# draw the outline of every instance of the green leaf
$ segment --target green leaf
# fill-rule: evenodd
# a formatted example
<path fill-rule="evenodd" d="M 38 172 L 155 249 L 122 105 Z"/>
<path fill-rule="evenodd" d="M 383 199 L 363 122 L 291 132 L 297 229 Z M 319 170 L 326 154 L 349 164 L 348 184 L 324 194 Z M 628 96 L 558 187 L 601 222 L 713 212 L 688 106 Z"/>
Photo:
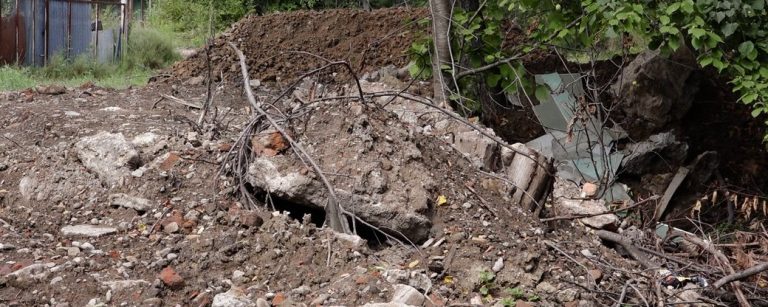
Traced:
<path fill-rule="evenodd" d="M 702 44 L 701 40 L 697 38 L 693 38 L 691 41 L 691 44 L 694 49 L 697 50 L 701 49 L 702 45 Z"/>
<path fill-rule="evenodd" d="M 486 82 L 488 86 L 492 88 L 497 86 L 499 81 L 503 78 L 502 77 L 500 74 L 488 74 L 486 78 Z"/>
<path fill-rule="evenodd" d="M 706 31 L 704 29 L 698 28 L 692 28 L 688 31 L 694 38 L 698 38 L 697 39 L 705 35 L 706 35 Z"/>
<path fill-rule="evenodd" d="M 746 104 L 749 104 L 753 102 L 758 98 L 758 94 L 756 93 L 750 93 L 741 97 L 741 101 Z"/>
<path fill-rule="evenodd" d="M 669 40 L 668 42 L 668 46 L 674 51 L 676 51 L 680 46 L 680 41 L 679 39 L 675 37 L 675 38 Z"/>
<path fill-rule="evenodd" d="M 713 63 L 713 57 L 709 56 L 708 56 L 701 59 L 700 59 L 699 63 L 702 67 L 702 68 L 707 66 Z"/>
<path fill-rule="evenodd" d="M 759 69 L 759 73 L 762 78 L 767 79 L 768 79 L 768 68 L 764 67 L 762 67 Z"/>
<path fill-rule="evenodd" d="M 720 59 L 713 59 L 712 63 L 713 67 L 717 68 L 718 70 L 718 72 L 722 72 L 722 71 L 726 66 L 725 62 L 724 64 Z"/>
<path fill-rule="evenodd" d="M 535 92 L 535 96 L 539 102 L 542 102 L 547 100 L 550 96 L 551 92 L 549 89 L 546 85 L 539 85 L 538 87 L 537 85 Z"/>
<path fill-rule="evenodd" d="M 728 23 L 724 25 L 723 25 L 721 29 L 723 36 L 728 37 L 735 33 L 739 25 L 738 23 Z"/>
<path fill-rule="evenodd" d="M 489 294 L 489 290 L 488 287 L 484 286 L 482 286 L 479 290 L 480 294 L 484 296 Z"/>
<path fill-rule="evenodd" d="M 719 43 L 723 42 L 721 38 L 717 35 L 714 33 L 709 33 L 708 37 L 706 41 L 706 46 L 709 48 L 713 48 L 717 47 L 718 43 Z"/>
<path fill-rule="evenodd" d="M 765 7 L 765 0 L 753 0 L 751 5 L 752 9 L 756 11 L 760 11 L 764 9 Z"/>
<path fill-rule="evenodd" d="M 759 116 L 759 115 L 765 111 L 766 110 L 762 107 L 757 107 L 759 108 L 755 108 L 751 113 L 751 115 L 755 118 Z"/>
<path fill-rule="evenodd" d="M 659 20 L 660 20 L 662 25 L 668 25 L 670 22 L 670 17 L 665 15 L 661 15 L 660 17 L 659 15 Z"/>
<path fill-rule="evenodd" d="M 694 12 L 694 4 L 693 0 L 684 0 L 681 5 L 681 7 L 682 11 L 689 14 Z"/>
<path fill-rule="evenodd" d="M 671 5 L 667 7 L 666 12 L 669 16 L 670 15 L 676 12 L 680 7 L 680 3 L 672 3 Z"/>
<path fill-rule="evenodd" d="M 739 53 L 746 57 L 748 57 L 755 49 L 755 48 L 754 44 L 750 41 L 746 41 L 741 43 L 738 47 Z"/>

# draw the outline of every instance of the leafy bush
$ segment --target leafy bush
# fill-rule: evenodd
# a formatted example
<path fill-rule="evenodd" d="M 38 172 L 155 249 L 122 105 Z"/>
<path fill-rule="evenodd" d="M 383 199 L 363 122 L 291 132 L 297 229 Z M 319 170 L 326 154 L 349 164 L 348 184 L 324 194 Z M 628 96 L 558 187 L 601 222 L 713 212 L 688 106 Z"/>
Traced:
<path fill-rule="evenodd" d="M 529 88 L 532 84 L 525 84 L 524 71 L 519 57 L 537 48 L 547 48 L 554 46 L 574 57 L 597 54 L 608 57 L 630 51 L 657 49 L 668 54 L 686 45 L 696 54 L 700 66 L 713 68 L 731 80 L 740 101 L 751 106 L 755 117 L 768 113 L 768 26 L 768 6 L 765 0 L 652 0 L 638 1 L 616 0 L 543 1 L 529 0 L 487 0 L 479 12 L 457 8 L 453 11 L 452 38 L 454 57 L 460 66 L 466 59 L 471 69 L 490 65 L 492 69 L 483 70 L 480 75 L 491 88 L 498 87 L 514 94 L 519 85 Z M 512 19 L 518 21 L 530 41 L 505 47 L 504 25 Z M 415 64 L 429 65 L 424 60 Z"/>
<path fill-rule="evenodd" d="M 125 70 L 140 69 L 160 69 L 181 58 L 175 50 L 171 39 L 159 31 L 147 28 L 141 28 L 137 27 L 131 33 L 126 51 L 121 62 L 120 67 Z"/>

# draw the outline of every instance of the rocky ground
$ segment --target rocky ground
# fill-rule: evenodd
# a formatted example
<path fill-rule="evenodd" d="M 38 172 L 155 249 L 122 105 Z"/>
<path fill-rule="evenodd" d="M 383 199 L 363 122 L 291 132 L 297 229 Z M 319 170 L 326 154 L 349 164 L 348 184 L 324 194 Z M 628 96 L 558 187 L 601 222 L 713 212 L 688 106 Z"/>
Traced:
<path fill-rule="evenodd" d="M 296 13 L 298 24 L 280 15 L 247 19 L 216 41 L 214 108 L 203 126 L 196 125 L 205 96 L 204 57 L 199 52 L 147 86 L 118 91 L 86 84 L 78 88 L 44 87 L 0 94 L 0 246 L 0 306 L 319 306 L 332 305 L 407 306 L 554 306 L 645 305 L 660 297 L 667 303 L 703 304 L 702 285 L 693 282 L 660 288 L 661 274 L 599 240 L 595 227 L 620 232 L 636 244 L 660 251 L 662 241 L 632 216 L 603 215 L 579 220 L 568 217 L 543 223 L 537 215 L 563 214 L 555 209 L 567 197 L 575 207 L 586 207 L 581 188 L 559 180 L 554 182 L 556 201 L 549 200 L 532 213 L 511 200 L 518 191 L 507 179 L 515 174 L 509 152 L 487 146 L 497 144 L 443 112 L 400 98 L 365 96 L 365 104 L 356 98 L 356 85 L 327 74 L 312 77 L 280 99 L 288 80 L 322 63 L 293 54 L 297 62 L 276 59 L 274 45 L 284 44 L 335 59 L 346 59 L 365 72 L 361 85 L 365 93 L 397 92 L 409 83 L 400 72 L 408 43 L 418 34 L 412 25 L 425 11 L 387 10 L 368 13 L 348 11 Z M 237 41 L 249 56 L 256 97 L 321 168 L 346 211 L 355 216 L 356 235 L 337 233 L 324 226 L 329 195 L 315 170 L 295 153 L 289 141 L 254 113 L 246 100 L 233 53 L 224 46 L 227 41 Z M 699 272 L 704 253 L 688 255 L 690 262 L 657 252 L 648 258 L 676 274 Z M 293 35 L 314 22 L 335 33 L 327 37 Z M 758 286 L 745 288 L 755 303 L 765 290 Z M 414 83 L 409 91 L 416 97 L 428 84 Z M 718 292 L 711 295 L 733 303 L 733 298 Z M 497 149 L 502 161 L 487 161 Z M 339 27 L 339 23 L 361 24 L 360 28 Z M 271 31 L 264 24 L 277 24 Z"/>

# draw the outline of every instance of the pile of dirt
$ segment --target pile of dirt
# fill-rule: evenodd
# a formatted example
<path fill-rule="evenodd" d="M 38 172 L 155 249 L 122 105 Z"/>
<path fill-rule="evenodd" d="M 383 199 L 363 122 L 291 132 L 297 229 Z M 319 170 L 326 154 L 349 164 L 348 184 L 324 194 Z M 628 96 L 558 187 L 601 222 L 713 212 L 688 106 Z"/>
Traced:
<path fill-rule="evenodd" d="M 289 202 L 278 209 L 292 211 L 287 215 L 272 211 L 268 202 L 249 209 L 236 194 L 233 177 L 218 175 L 227 154 L 248 119 L 240 88 L 225 88 L 216 93 L 220 126 L 199 128 L 190 123 L 198 111 L 169 100 L 157 101 L 158 94 L 168 94 L 196 104 L 204 99 L 204 86 L 186 87 L 184 93 L 169 85 L 155 84 L 145 88 L 122 91 L 86 87 L 65 90 L 62 95 L 47 95 L 30 91 L 2 94 L 0 104 L 7 111 L 0 115 L 0 260 L 0 303 L 16 306 L 41 305 L 77 306 L 106 304 L 224 306 L 233 301 L 265 301 L 274 305 L 300 302 L 324 305 L 357 305 L 394 300 L 402 289 L 416 289 L 411 298 L 435 305 L 470 302 L 494 304 L 502 299 L 537 300 L 544 306 L 571 304 L 593 305 L 605 300 L 579 288 L 586 275 L 577 264 L 564 260 L 554 246 L 576 257 L 581 252 L 610 257 L 612 265 L 625 270 L 633 266 L 596 241 L 587 239 L 580 227 L 547 230 L 528 213 L 506 200 L 506 182 L 478 173 L 469 161 L 438 138 L 426 136 L 417 126 L 401 123 L 396 115 L 350 101 L 332 101 L 307 114 L 307 128 L 294 131 L 316 159 L 328 165 L 338 163 L 339 168 L 325 170 L 339 188 L 379 191 L 372 174 L 382 170 L 394 195 L 415 196 L 404 192 L 417 186 L 403 187 L 404 178 L 431 178 L 432 183 L 421 197 L 428 206 L 419 212 L 430 224 L 418 224 L 422 243 L 418 249 L 361 232 L 371 246 L 317 226 L 323 222 L 302 214 L 323 214 Z M 613 274 L 614 269 L 596 266 L 611 292 L 619 292 L 625 276 Z M 364 170 L 361 165 L 372 163 L 346 155 L 358 150 L 369 150 L 370 157 L 381 156 L 380 170 Z M 278 90 L 263 86 L 257 96 L 273 97 Z M 334 155 L 334 149 L 346 146 L 344 157 Z M 494 298 L 483 298 L 487 290 Z M 342 115 L 359 111 L 359 116 Z M 336 138 L 345 144 L 329 142 Z"/>
<path fill-rule="evenodd" d="M 213 42 L 211 56 L 214 78 L 224 77 L 229 80 L 233 77 L 239 80 L 240 72 L 236 57 L 227 44 L 233 41 L 248 57 L 251 78 L 266 81 L 290 81 L 306 72 L 333 61 L 347 60 L 359 74 L 390 65 L 402 67 L 409 62 L 407 51 L 414 39 L 424 34 L 425 29 L 417 21 L 428 16 L 428 12 L 423 9 L 389 8 L 369 12 L 357 10 L 302 11 L 261 16 L 249 16 L 232 26 L 231 30 L 219 36 Z M 206 75 L 206 54 L 201 50 L 194 55 L 172 67 L 171 74 L 182 80 Z"/>

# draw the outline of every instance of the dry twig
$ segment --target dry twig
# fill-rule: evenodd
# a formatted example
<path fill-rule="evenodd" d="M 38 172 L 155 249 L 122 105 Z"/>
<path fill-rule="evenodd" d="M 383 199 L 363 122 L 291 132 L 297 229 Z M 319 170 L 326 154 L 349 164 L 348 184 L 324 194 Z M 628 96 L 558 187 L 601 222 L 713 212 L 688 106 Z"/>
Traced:
<path fill-rule="evenodd" d="M 327 216 L 329 220 L 331 228 L 336 231 L 346 233 L 350 233 L 349 225 L 342 214 L 343 210 L 340 205 L 334 189 L 318 165 L 303 148 L 303 146 L 297 142 L 268 114 L 264 111 L 256 100 L 252 90 L 249 85 L 250 81 L 245 56 L 231 41 L 229 45 L 235 52 L 239 58 L 242 75 L 247 98 L 250 103 L 256 112 L 263 117 L 286 139 L 297 154 L 308 162 L 327 189 L 329 194 L 329 203 L 326 207 Z"/>
<path fill-rule="evenodd" d="M 768 270 L 768 263 L 764 263 L 754 266 L 740 272 L 730 274 L 718 280 L 712 285 L 715 289 L 719 288 L 728 283 L 746 278 L 760 273 L 764 271 Z"/>

